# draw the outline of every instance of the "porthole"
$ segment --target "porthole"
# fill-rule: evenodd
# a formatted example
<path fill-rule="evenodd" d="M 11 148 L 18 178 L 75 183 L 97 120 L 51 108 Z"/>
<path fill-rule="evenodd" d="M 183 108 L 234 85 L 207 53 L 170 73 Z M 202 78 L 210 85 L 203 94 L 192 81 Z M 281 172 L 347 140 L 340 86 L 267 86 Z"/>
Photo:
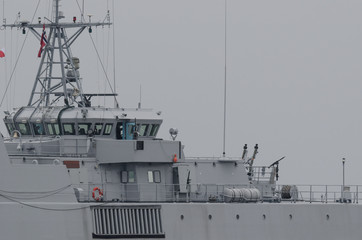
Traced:
<path fill-rule="evenodd" d="M 327 220 L 331 219 L 330 218 L 329 214 L 327 214 L 326 217 Z"/>
<path fill-rule="evenodd" d="M 266 215 L 265 214 L 261 215 L 263 216 L 263 220 L 267 219 L 266 218 Z"/>
<path fill-rule="evenodd" d="M 239 214 L 237 214 L 236 217 L 237 221 L 240 217 Z"/>
<path fill-rule="evenodd" d="M 289 217 L 291 220 L 293 218 L 292 214 L 290 214 Z"/>
<path fill-rule="evenodd" d="M 213 219 L 212 218 L 212 215 L 210 213 L 208 216 L 209 220 Z"/>
<path fill-rule="evenodd" d="M 184 219 L 184 215 L 181 215 L 180 218 L 182 221 Z"/>

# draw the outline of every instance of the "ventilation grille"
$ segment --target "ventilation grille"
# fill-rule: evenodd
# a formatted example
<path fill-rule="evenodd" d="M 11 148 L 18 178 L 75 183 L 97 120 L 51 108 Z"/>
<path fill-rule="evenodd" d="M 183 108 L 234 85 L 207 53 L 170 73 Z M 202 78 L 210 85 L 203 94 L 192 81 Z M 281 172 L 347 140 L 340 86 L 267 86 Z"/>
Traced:
<path fill-rule="evenodd" d="M 148 206 L 142 207 L 138 206 L 136 207 L 96 207 L 92 208 L 93 224 L 93 238 L 165 238 L 165 235 L 162 229 L 161 212 L 161 206 Z"/>

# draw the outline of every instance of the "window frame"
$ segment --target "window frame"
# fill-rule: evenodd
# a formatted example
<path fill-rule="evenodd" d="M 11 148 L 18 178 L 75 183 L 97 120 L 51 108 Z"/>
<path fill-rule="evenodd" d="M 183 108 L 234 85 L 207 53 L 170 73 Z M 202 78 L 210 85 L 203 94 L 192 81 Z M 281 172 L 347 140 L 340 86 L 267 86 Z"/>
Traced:
<path fill-rule="evenodd" d="M 147 171 L 147 175 L 148 183 L 154 183 L 154 177 L 153 172 L 154 171 L 151 170 Z"/>
<path fill-rule="evenodd" d="M 128 171 L 124 171 L 126 170 L 122 171 L 121 172 L 121 183 L 128 183 Z"/>
<path fill-rule="evenodd" d="M 149 126 L 151 124 L 140 124 L 139 127 L 139 131 L 138 131 L 140 136 L 144 136 L 142 137 L 148 136 L 148 132 Z M 142 130 L 143 128 L 144 126 L 144 130 Z"/>
<path fill-rule="evenodd" d="M 92 129 L 92 123 L 78 123 L 77 125 L 78 135 L 83 136 L 88 135 L 89 128 L 90 129 Z M 80 134 L 81 127 L 79 126 L 82 125 L 87 126 L 87 127 L 86 131 L 85 128 L 81 128 L 85 130 L 84 133 L 85 134 Z"/>
<path fill-rule="evenodd" d="M 35 136 L 41 136 L 46 135 L 46 133 L 45 128 L 43 123 L 32 123 L 32 125 L 33 131 Z M 38 127 L 42 128 L 42 133 L 40 133 L 40 131 L 35 127 L 40 126 Z"/>
<path fill-rule="evenodd" d="M 128 183 L 135 183 L 136 181 L 135 182 L 136 178 L 135 175 L 135 171 L 131 171 L 133 170 L 129 171 L 128 172 Z M 132 179 L 131 177 L 132 174 Z"/>
<path fill-rule="evenodd" d="M 25 136 L 32 135 L 32 133 L 30 129 L 29 123 L 26 122 L 26 123 L 19 122 L 21 123 L 17 123 L 17 129 L 20 133 L 20 134 Z M 27 132 L 25 133 L 22 132 L 21 129 L 20 125 L 24 125 L 26 129 Z"/>
<path fill-rule="evenodd" d="M 102 123 L 95 123 L 94 125 L 93 132 L 94 130 L 94 135 L 102 135 L 103 130 L 104 126 L 104 124 Z M 101 128 L 100 128 L 98 132 L 96 128 L 97 126 L 101 126 Z"/>
<path fill-rule="evenodd" d="M 13 123 L 8 123 L 4 124 L 6 125 L 7 130 L 9 134 L 10 136 L 15 129 L 16 131 L 16 129 Z"/>
<path fill-rule="evenodd" d="M 115 124 L 112 123 L 106 123 L 104 124 L 103 135 L 107 136 L 111 135 L 113 129 L 113 125 Z M 106 133 L 108 125 L 109 127 L 110 125 L 110 128 L 109 133 Z"/>
<path fill-rule="evenodd" d="M 76 135 L 75 128 L 75 123 L 62 123 L 63 133 L 64 135 L 68 135 L 73 136 L 71 135 Z M 71 133 L 66 133 L 65 129 L 65 125 L 70 125 L 73 132 Z"/>
<path fill-rule="evenodd" d="M 160 124 L 151 124 L 152 126 L 150 130 L 150 134 L 149 135 L 153 137 L 155 137 L 157 134 L 160 127 Z"/>
<path fill-rule="evenodd" d="M 153 173 L 153 177 L 154 183 L 161 183 L 162 181 L 161 175 L 161 171 L 159 170 L 154 170 Z M 158 173 L 158 178 L 156 177 L 156 173 Z"/>

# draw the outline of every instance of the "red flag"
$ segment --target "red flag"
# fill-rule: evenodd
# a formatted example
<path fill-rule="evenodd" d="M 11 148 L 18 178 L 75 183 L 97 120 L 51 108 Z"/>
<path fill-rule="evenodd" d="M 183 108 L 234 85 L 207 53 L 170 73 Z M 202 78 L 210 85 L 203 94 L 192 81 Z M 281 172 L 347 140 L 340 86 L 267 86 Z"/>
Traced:
<path fill-rule="evenodd" d="M 42 54 L 43 49 L 46 45 L 46 36 L 45 25 L 43 25 L 43 30 L 40 43 L 40 49 L 38 53 L 38 57 L 40 58 L 41 56 L 41 52 Z"/>
<path fill-rule="evenodd" d="M 0 49 L 0 58 L 4 58 L 5 56 L 5 50 L 4 49 Z"/>

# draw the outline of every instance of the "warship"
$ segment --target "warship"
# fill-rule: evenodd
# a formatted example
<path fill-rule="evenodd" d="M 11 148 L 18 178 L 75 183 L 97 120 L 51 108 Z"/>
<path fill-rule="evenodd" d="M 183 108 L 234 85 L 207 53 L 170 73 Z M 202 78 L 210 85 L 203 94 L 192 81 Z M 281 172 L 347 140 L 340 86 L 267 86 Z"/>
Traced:
<path fill-rule="evenodd" d="M 59 10 L 59 0 L 53 0 L 53 18 L 35 23 L 23 21 L 12 24 L 4 24 L 3 28 L 16 28 L 33 33 L 40 43 L 40 63 L 27 105 L 5 112 L 4 122 L 9 135 L 0 139 L 0 206 L 1 220 L 0 229 L 1 239 L 75 240 L 108 239 L 243 239 L 252 240 L 316 239 L 320 240 L 343 239 L 360 239 L 362 235 L 360 224 L 362 217 L 358 186 L 278 185 L 280 159 L 268 166 L 258 166 L 254 165 L 258 152 L 257 143 L 251 150 L 252 154 L 248 154 L 248 146 L 244 145 L 241 157 L 237 158 L 222 157 L 192 158 L 185 156 L 183 143 L 177 140 L 178 129 L 169 129 L 171 140 L 165 140 L 157 137 L 163 121 L 160 111 L 141 108 L 122 108 L 117 103 L 112 107 L 92 105 L 92 98 L 105 97 L 115 98 L 117 93 L 87 93 L 83 91 L 80 70 L 80 59 L 72 55 L 71 46 L 84 31 L 92 32 L 92 28 L 109 25 L 111 21 L 93 22 L 74 17 L 73 21 L 65 22 L 63 12 Z M 71 35 L 66 34 L 68 29 L 75 29 Z"/>

